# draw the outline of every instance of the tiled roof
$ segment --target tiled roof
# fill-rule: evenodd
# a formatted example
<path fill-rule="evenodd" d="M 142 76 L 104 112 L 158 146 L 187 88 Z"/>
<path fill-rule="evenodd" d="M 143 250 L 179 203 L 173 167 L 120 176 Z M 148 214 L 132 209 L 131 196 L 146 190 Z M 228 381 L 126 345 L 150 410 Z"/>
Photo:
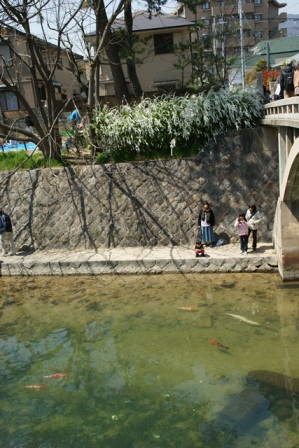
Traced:
<path fill-rule="evenodd" d="M 195 23 L 183 18 L 176 15 L 159 13 L 152 13 L 151 15 L 146 11 L 139 11 L 133 15 L 133 32 L 152 30 L 167 29 L 171 28 L 186 27 L 192 26 Z M 124 19 L 117 19 L 112 26 L 113 29 L 122 28 L 124 27 Z"/>
<path fill-rule="evenodd" d="M 284 53 L 288 58 L 288 54 L 293 54 L 299 52 L 299 40 L 298 35 L 294 37 L 283 37 L 266 41 L 261 41 L 251 50 L 253 54 L 257 54 L 266 53 L 266 46 L 268 42 L 269 44 L 270 54 L 275 55 L 276 58 L 284 58 Z"/>
<path fill-rule="evenodd" d="M 262 41 L 250 50 L 245 56 L 245 62 L 246 68 L 253 68 L 259 60 L 263 58 L 267 58 L 267 42 L 269 44 L 270 67 L 279 67 L 282 62 L 289 62 L 290 60 L 294 60 L 298 61 L 299 45 L 299 39 L 296 35 L 296 37 L 284 37 L 267 41 Z M 236 68 L 241 66 L 241 61 L 239 57 L 232 63 L 232 68 Z"/>

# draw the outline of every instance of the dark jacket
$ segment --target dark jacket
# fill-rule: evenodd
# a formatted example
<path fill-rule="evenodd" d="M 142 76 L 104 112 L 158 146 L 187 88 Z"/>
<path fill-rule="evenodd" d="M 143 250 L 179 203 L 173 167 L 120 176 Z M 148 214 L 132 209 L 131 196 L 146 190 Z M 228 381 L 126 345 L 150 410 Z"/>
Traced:
<path fill-rule="evenodd" d="M 294 91 L 293 77 L 294 75 L 294 69 L 292 65 L 293 64 L 287 64 L 284 69 L 282 69 L 280 77 L 281 94 L 283 95 L 283 91 L 290 92 Z M 291 78 L 291 85 L 288 89 L 286 84 L 288 78 Z"/>
<path fill-rule="evenodd" d="M 25 120 L 25 126 L 28 127 L 34 127 L 34 124 L 30 116 L 26 115 L 24 122 Z"/>
<path fill-rule="evenodd" d="M 198 222 L 198 226 L 202 227 L 201 226 L 201 221 L 203 220 L 204 222 L 205 218 L 205 213 L 207 218 L 207 223 L 211 225 L 212 227 L 215 226 L 215 217 L 213 211 L 210 209 L 207 210 L 201 209 L 199 213 Z"/>
<path fill-rule="evenodd" d="M 11 220 L 8 214 L 4 213 L 0 217 L 0 234 L 4 232 L 12 232 L 12 225 Z"/>

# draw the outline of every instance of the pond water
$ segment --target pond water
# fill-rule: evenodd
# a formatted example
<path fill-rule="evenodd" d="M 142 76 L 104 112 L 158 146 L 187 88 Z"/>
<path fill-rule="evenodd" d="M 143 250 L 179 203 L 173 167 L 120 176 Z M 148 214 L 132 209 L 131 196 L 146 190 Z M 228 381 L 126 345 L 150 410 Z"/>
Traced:
<path fill-rule="evenodd" d="M 298 404 L 299 386 L 298 325 L 299 283 L 283 283 L 277 274 L 241 274 L 177 275 L 17 278 L 2 277 L 0 344 L 0 447 L 52 448 L 57 447 L 146 448 L 150 447 L 199 448 L 243 447 L 286 448 L 299 446 Z M 59 378 L 48 377 L 57 373 L 64 373 Z M 195 308 L 189 311 L 180 307 Z"/>

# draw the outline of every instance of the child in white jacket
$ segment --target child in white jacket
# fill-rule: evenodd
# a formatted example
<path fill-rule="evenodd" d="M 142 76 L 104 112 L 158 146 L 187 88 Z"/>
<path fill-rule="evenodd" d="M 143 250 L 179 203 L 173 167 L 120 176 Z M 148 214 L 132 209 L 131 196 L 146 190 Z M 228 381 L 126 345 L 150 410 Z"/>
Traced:
<path fill-rule="evenodd" d="M 244 213 L 240 213 L 238 217 L 235 222 L 235 227 L 237 228 L 240 240 L 240 253 L 244 255 L 247 255 L 248 247 L 248 241 L 249 225 L 246 220 L 245 215 Z"/>

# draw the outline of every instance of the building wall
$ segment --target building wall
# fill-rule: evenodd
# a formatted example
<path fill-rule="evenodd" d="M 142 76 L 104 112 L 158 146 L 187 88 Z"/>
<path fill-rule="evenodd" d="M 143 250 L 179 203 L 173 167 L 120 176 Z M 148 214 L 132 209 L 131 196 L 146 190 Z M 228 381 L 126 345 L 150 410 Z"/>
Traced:
<path fill-rule="evenodd" d="M 273 38 L 283 37 L 278 28 L 279 24 L 284 22 L 287 17 L 287 13 L 279 13 L 278 3 L 275 1 L 261 0 L 261 4 L 256 4 L 252 1 L 247 0 L 246 2 L 242 2 L 242 10 L 245 17 L 243 21 L 244 43 L 245 51 L 262 40 L 267 40 Z M 198 5 L 195 12 L 186 7 L 181 7 L 180 13 L 189 20 L 197 22 L 203 19 L 211 19 L 210 29 L 216 26 L 216 22 L 215 18 L 220 17 L 234 17 L 235 21 L 238 27 L 239 21 L 238 1 L 234 1 L 221 4 L 218 0 L 211 0 L 211 1 Z M 239 37 L 233 45 L 237 47 L 240 46 Z M 262 33 L 260 37 L 255 37 L 254 32 Z M 258 14 L 261 14 L 261 20 L 259 20 Z M 211 5 L 205 9 L 205 6 Z"/>
<path fill-rule="evenodd" d="M 160 54 L 156 55 L 154 49 L 153 34 L 173 33 L 174 46 L 184 43 L 189 43 L 189 32 L 187 28 L 185 29 L 166 29 L 158 31 L 144 32 L 139 34 L 140 39 L 144 39 L 144 43 L 140 44 L 143 53 L 137 55 L 143 63 L 136 65 L 139 81 L 144 92 L 154 92 L 168 85 L 179 86 L 183 79 L 185 85 L 190 79 L 192 74 L 191 63 L 184 70 L 184 78 L 181 70 L 174 67 L 174 64 L 178 62 L 179 53 L 176 49 L 173 53 Z M 109 65 L 102 65 L 101 70 L 100 96 L 114 95 L 115 93 L 112 75 Z M 123 64 L 124 73 L 127 80 L 128 78 L 125 62 Z M 104 62 L 107 64 L 108 60 L 104 56 Z M 188 48 L 185 53 L 189 54 Z"/>
<path fill-rule="evenodd" d="M 20 91 L 28 102 L 29 106 L 33 108 L 37 106 L 37 100 L 33 90 L 32 78 L 30 71 L 24 63 L 15 56 L 12 60 L 12 64 L 9 68 L 9 72 L 13 83 L 17 84 Z M 64 90 L 66 98 L 72 98 L 75 91 L 78 95 L 80 92 L 80 85 L 74 73 L 70 69 L 69 59 L 67 53 L 61 52 L 62 69 L 58 68 L 55 71 L 53 81 L 59 82 Z M 9 41 L 11 46 L 16 49 L 17 53 L 22 55 L 22 58 L 30 64 L 31 62 L 28 51 L 26 42 L 23 36 L 12 30 L 5 29 L 1 29 L 1 35 L 5 37 Z M 44 59 L 50 69 L 53 65 L 56 58 L 57 48 L 49 47 L 45 41 L 40 44 L 45 46 Z M 57 100 L 63 99 L 60 92 L 57 95 Z M 23 106 L 19 104 L 19 109 L 23 110 Z M 37 76 L 39 80 L 38 73 Z"/>
<path fill-rule="evenodd" d="M 26 171 L 19 171 L 9 177 L 7 172 L 0 173 L 3 197 L 1 205 L 12 217 L 17 250 L 33 247 L 37 249 L 77 249 L 122 246 L 193 245 L 197 234 L 197 218 L 201 201 L 208 200 L 215 213 L 216 219 L 215 231 L 217 236 L 233 242 L 238 240 L 233 224 L 239 212 L 244 210 L 250 202 L 254 201 L 265 217 L 258 235 L 262 240 L 271 241 L 276 202 L 279 195 L 278 174 L 278 156 L 275 143 L 277 136 L 273 129 L 258 128 L 222 135 L 217 142 L 211 141 L 195 158 L 87 166 Z"/>

